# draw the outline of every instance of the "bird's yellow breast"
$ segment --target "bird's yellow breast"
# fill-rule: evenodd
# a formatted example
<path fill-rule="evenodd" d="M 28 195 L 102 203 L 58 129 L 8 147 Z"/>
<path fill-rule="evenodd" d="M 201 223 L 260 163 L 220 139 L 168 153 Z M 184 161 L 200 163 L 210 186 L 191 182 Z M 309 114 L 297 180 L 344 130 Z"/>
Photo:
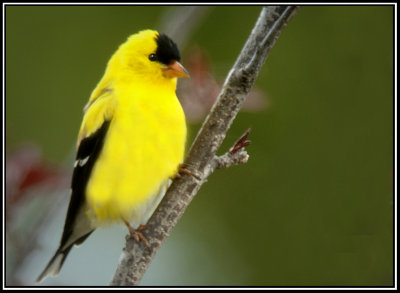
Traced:
<path fill-rule="evenodd" d="M 176 173 L 178 165 L 183 161 L 186 132 L 185 116 L 175 93 L 175 84 L 156 85 L 142 86 L 144 85 L 133 86 L 122 83 L 114 88 L 112 95 L 115 100 L 115 110 L 105 140 L 102 150 L 94 167 L 86 188 L 86 197 L 89 209 L 89 215 L 97 226 L 104 222 L 119 221 L 123 218 L 139 223 L 144 214 L 150 209 L 154 198 L 162 187 Z"/>

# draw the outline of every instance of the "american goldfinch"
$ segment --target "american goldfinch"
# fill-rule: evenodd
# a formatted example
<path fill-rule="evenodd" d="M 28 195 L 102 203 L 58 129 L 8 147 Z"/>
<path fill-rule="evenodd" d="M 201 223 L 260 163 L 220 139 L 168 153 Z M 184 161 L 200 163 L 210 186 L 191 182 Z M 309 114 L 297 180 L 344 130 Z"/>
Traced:
<path fill-rule="evenodd" d="M 84 115 L 78 136 L 76 161 L 74 167 L 71 186 L 72 192 L 60 245 L 46 267 L 36 281 L 39 282 L 49 275 L 57 276 L 72 246 L 80 244 L 97 228 L 114 222 L 124 222 L 136 240 L 142 240 L 146 246 L 146 241 L 140 231 L 149 219 L 162 198 L 170 180 L 176 174 L 179 165 L 183 160 L 186 137 L 186 125 L 184 113 L 175 93 L 178 77 L 188 77 L 188 73 L 180 63 L 180 54 L 176 44 L 167 36 L 152 30 L 144 30 L 131 36 L 121 45 L 108 62 L 104 75 L 92 93 L 88 102 L 84 109 Z"/>

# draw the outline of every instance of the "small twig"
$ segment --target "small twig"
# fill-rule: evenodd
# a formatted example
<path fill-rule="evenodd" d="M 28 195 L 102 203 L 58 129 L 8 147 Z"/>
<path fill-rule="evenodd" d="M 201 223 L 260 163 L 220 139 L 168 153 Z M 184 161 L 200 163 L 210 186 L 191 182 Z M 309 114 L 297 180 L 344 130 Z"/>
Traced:
<path fill-rule="evenodd" d="M 247 146 L 252 142 L 246 140 L 252 128 L 249 128 L 233 145 L 228 152 L 221 156 L 214 156 L 210 163 L 204 171 L 204 177 L 206 178 L 210 176 L 216 169 L 223 169 L 228 168 L 234 165 L 239 165 L 247 163 L 249 158 L 248 153 L 243 149 Z"/>
<path fill-rule="evenodd" d="M 212 160 L 211 166 L 215 167 L 215 169 L 223 169 L 231 167 L 233 165 L 238 165 L 247 163 L 249 156 L 247 152 L 243 150 L 239 151 L 234 154 L 232 154 L 228 152 L 222 156 L 214 157 L 213 162 Z"/>

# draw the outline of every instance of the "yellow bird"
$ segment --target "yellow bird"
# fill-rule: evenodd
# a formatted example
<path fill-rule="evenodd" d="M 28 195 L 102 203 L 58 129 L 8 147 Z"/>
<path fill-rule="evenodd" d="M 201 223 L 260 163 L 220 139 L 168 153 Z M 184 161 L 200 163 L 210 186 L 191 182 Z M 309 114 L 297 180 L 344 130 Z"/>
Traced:
<path fill-rule="evenodd" d="M 176 174 L 179 165 L 183 160 L 186 137 L 186 125 L 184 113 L 175 93 L 178 77 L 188 77 L 188 73 L 180 63 L 180 54 L 176 44 L 167 36 L 152 30 L 144 30 L 129 37 L 127 41 L 119 47 L 109 61 L 104 75 L 92 93 L 84 111 L 83 121 L 80 128 L 77 145 L 77 153 L 71 185 L 72 192 L 60 245 L 55 254 L 37 280 L 39 282 L 49 275 L 57 276 L 72 246 L 81 244 L 96 228 L 110 223 L 122 221 L 127 225 L 131 234 L 138 241 L 142 241 L 147 247 L 147 241 L 140 232 L 152 214 L 162 198 L 170 180 Z"/>

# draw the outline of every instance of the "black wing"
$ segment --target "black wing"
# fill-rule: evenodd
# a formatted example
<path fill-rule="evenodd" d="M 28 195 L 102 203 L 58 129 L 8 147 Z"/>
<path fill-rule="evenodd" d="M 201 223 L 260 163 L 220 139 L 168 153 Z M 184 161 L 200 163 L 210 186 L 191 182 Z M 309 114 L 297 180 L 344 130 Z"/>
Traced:
<path fill-rule="evenodd" d="M 94 165 L 103 147 L 105 137 L 109 128 L 110 121 L 105 121 L 96 132 L 82 140 L 79 146 L 77 153 L 75 167 L 73 173 L 71 186 L 72 192 L 67 214 L 60 246 L 61 247 L 67 243 L 73 231 L 74 223 L 78 214 L 79 209 L 84 205 L 85 197 L 85 192 L 86 186 Z M 83 239 L 79 239 L 74 243 L 79 244 L 89 235 L 84 235 Z"/>

